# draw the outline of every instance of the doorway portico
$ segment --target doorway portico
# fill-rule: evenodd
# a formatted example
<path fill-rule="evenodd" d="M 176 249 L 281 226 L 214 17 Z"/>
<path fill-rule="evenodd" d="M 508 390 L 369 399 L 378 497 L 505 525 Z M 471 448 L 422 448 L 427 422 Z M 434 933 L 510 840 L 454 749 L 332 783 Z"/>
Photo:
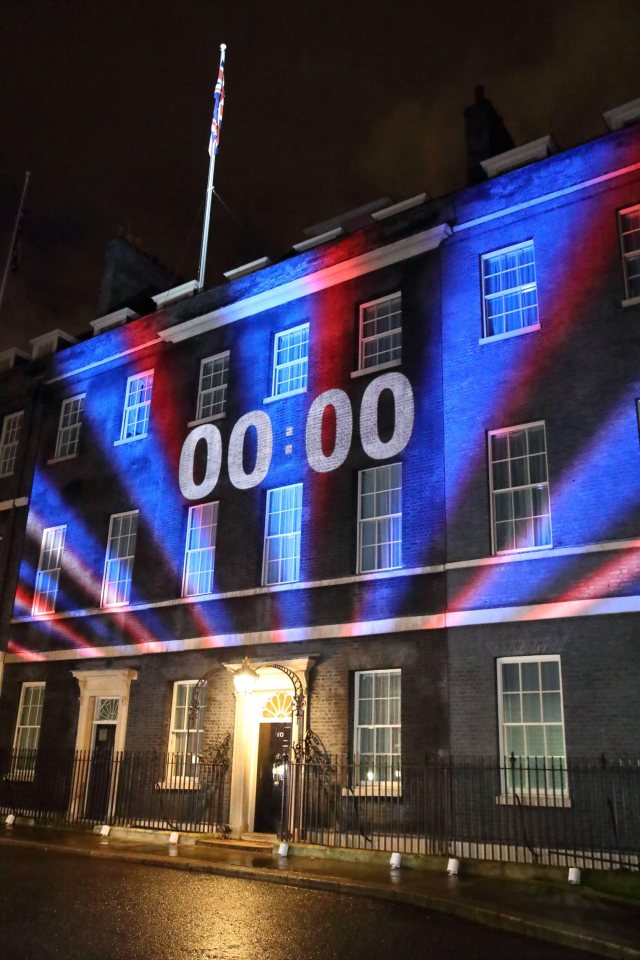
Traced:
<path fill-rule="evenodd" d="M 252 660 L 251 665 L 257 674 L 251 692 L 239 693 L 234 687 L 235 699 L 234 737 L 231 776 L 230 819 L 231 834 L 235 837 L 264 827 L 266 812 L 260 808 L 260 803 L 269 803 L 265 789 L 264 777 L 271 774 L 276 780 L 279 772 L 271 762 L 274 751 L 281 745 L 286 749 L 304 738 L 307 728 L 307 709 L 298 718 L 294 704 L 294 686 L 292 681 L 271 659 L 268 663 Z M 312 657 L 298 658 L 280 658 L 282 667 L 294 674 L 300 684 L 305 701 L 307 701 L 308 677 L 314 662 Z M 241 664 L 237 661 L 223 664 L 232 675 L 238 671 Z"/>

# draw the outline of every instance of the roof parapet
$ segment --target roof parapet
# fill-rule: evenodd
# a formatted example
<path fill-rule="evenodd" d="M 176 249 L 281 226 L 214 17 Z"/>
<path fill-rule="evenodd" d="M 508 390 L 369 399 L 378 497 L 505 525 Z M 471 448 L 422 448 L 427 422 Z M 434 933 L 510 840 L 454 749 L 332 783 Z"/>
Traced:
<path fill-rule="evenodd" d="M 479 162 L 489 179 L 510 171 L 544 159 L 557 151 L 558 147 L 552 135 L 548 135 Z"/>
<path fill-rule="evenodd" d="M 613 132 L 631 124 L 640 121 L 640 97 L 603 113 L 602 116 L 609 130 Z"/>

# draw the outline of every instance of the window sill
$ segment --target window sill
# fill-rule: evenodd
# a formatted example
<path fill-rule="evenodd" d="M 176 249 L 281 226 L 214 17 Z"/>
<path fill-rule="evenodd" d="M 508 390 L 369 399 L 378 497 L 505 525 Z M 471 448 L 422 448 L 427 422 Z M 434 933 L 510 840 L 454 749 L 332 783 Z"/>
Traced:
<path fill-rule="evenodd" d="M 148 436 L 148 432 L 134 436 L 133 437 L 121 438 L 113 442 L 113 446 L 118 446 L 144 439 Z"/>
<path fill-rule="evenodd" d="M 507 806 L 550 807 L 561 808 L 571 808 L 572 804 L 568 794 L 538 793 L 534 791 L 527 791 L 526 793 L 518 794 L 502 794 L 496 797 L 496 804 Z"/>
<path fill-rule="evenodd" d="M 482 337 L 481 337 L 478 344 L 484 344 L 511 338 L 540 330 L 542 326 L 538 323 L 500 334 Z"/>
<path fill-rule="evenodd" d="M 289 397 L 305 393 L 308 391 L 306 385 L 305 387 L 279 394 L 270 396 L 263 399 L 263 404 L 267 404 Z"/>
<path fill-rule="evenodd" d="M 187 427 L 190 428 L 205 424 L 216 421 L 222 419 L 226 417 L 226 411 L 220 413 L 197 419 L 191 421 L 187 423 Z"/>
<path fill-rule="evenodd" d="M 510 550 L 499 551 L 495 551 L 493 555 L 495 558 L 507 557 L 515 555 L 521 555 L 529 553 L 537 553 L 546 550 L 551 550 L 553 547 L 553 543 L 548 544 L 535 547 L 528 547 Z"/>
<path fill-rule="evenodd" d="M 396 570 L 402 570 L 403 568 L 402 564 L 396 566 L 392 566 L 385 568 L 378 568 L 367 570 L 358 569 L 356 575 L 359 576 L 364 576 L 381 573 L 392 572 Z"/>
<path fill-rule="evenodd" d="M 74 453 L 63 456 L 55 457 L 50 459 L 45 462 L 47 466 L 56 464 L 62 462 L 77 458 L 78 454 Z"/>
<path fill-rule="evenodd" d="M 640 296 L 636 296 L 622 300 L 620 306 L 624 308 L 635 306 L 640 306 Z"/>
<path fill-rule="evenodd" d="M 399 782 L 371 782 L 351 787 L 346 787 L 342 788 L 342 796 L 347 797 L 351 796 L 357 798 L 377 798 L 402 797 L 402 784 Z"/>
<path fill-rule="evenodd" d="M 402 365 L 401 359 L 400 359 L 364 368 L 360 368 L 351 372 L 350 376 L 352 379 L 364 376 L 370 374 L 374 374 L 380 371 L 396 368 Z"/>
<path fill-rule="evenodd" d="M 168 780 L 160 781 L 155 784 L 156 790 L 169 791 L 194 791 L 200 789 L 200 784 L 198 778 L 186 777 L 175 777 Z"/>

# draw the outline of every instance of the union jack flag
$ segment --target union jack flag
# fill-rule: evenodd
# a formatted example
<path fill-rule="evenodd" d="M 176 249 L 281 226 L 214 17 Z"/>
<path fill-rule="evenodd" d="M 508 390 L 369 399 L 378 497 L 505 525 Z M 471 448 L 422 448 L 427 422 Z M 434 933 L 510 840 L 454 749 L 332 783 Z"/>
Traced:
<path fill-rule="evenodd" d="M 214 91 L 214 106 L 211 124 L 211 131 L 208 150 L 210 157 L 215 156 L 219 147 L 220 135 L 223 113 L 225 89 L 224 72 L 224 66 L 226 45 L 221 44 L 221 55 L 218 76 Z"/>

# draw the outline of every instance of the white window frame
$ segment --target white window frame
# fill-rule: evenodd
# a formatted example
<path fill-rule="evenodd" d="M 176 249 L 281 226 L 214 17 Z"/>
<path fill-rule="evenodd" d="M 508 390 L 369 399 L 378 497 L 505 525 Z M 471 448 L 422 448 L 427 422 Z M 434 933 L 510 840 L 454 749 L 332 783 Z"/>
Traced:
<path fill-rule="evenodd" d="M 310 338 L 309 340 L 310 324 L 306 322 L 279 332 L 275 334 L 273 348 L 272 380 L 270 401 L 283 397 L 306 392 L 308 385 L 308 373 Z M 278 363 L 278 356 L 281 340 L 301 330 L 307 330 L 306 353 L 304 357 Z M 304 385 L 288 389 L 278 389 L 279 381 L 278 375 L 279 371 L 292 368 L 300 364 L 304 366 Z"/>
<path fill-rule="evenodd" d="M 9 414 L 6 414 L 3 420 L 2 431 L 0 438 L 0 477 L 6 477 L 11 476 L 14 472 L 23 424 L 24 410 Z"/>
<path fill-rule="evenodd" d="M 207 422 L 225 417 L 226 411 L 226 404 L 229 372 L 230 350 L 222 352 L 202 359 L 200 366 L 196 416 L 195 423 Z M 207 364 L 213 364 L 215 373 L 218 362 L 221 366 L 222 383 L 214 386 L 205 388 L 203 384 L 205 380 Z M 209 400 L 215 408 L 211 413 L 204 412 Z"/>
<path fill-rule="evenodd" d="M 535 250 L 533 238 L 519 243 L 489 252 L 481 256 L 481 287 L 483 324 L 481 341 L 494 341 L 524 334 L 540 329 Z M 519 284 L 502 290 L 495 294 L 487 294 L 485 290 L 485 264 L 492 260 L 530 247 L 533 255 L 533 261 L 534 281 L 524 284 Z M 535 290 L 535 322 L 520 326 L 514 329 L 496 333 L 488 333 L 487 302 L 499 296 L 528 293 Z M 519 311 L 521 317 L 524 309 L 530 309 L 530 305 L 524 308 L 521 301 Z"/>
<path fill-rule="evenodd" d="M 301 539 L 303 494 L 303 483 L 296 483 L 267 490 L 263 551 L 262 586 L 275 586 L 281 584 L 297 582 L 300 578 Z M 272 502 L 277 494 L 294 489 L 299 490 L 300 505 L 294 505 L 293 510 L 300 510 L 300 522 L 298 528 L 288 531 L 269 534 L 269 522 L 272 515 Z M 269 580 L 268 578 L 271 562 L 277 562 L 282 570 L 282 564 L 293 558 L 295 568 L 294 576 L 285 579 Z M 272 545 L 278 543 L 282 545 L 293 541 L 295 552 L 289 557 L 280 557 L 272 561 L 271 553 Z M 285 511 L 278 511 L 282 514 Z"/>
<path fill-rule="evenodd" d="M 83 421 L 85 392 L 62 400 L 54 457 L 55 460 L 71 459 L 77 456 L 79 448 L 81 430 Z M 65 423 L 65 418 L 71 422 Z"/>
<path fill-rule="evenodd" d="M 189 507 L 184 558 L 182 592 L 183 597 L 208 594 L 213 591 L 218 518 L 219 514 L 219 501 L 213 501 Z M 212 531 L 207 538 L 211 541 L 203 546 L 189 547 L 193 532 L 197 530 L 200 538 L 204 529 Z M 203 525 L 200 521 L 205 513 L 210 510 L 211 514 L 211 522 Z M 190 578 L 195 576 L 198 581 L 198 589 L 189 589 Z M 195 562 L 200 566 L 199 570 L 194 571 L 192 567 Z M 206 580 L 206 589 L 202 587 L 201 580 Z"/>
<path fill-rule="evenodd" d="M 10 777 L 19 780 L 32 780 L 35 774 L 42 720 L 45 686 L 45 681 L 22 682 L 21 690 L 13 742 L 13 754 Z M 40 689 L 42 692 L 39 698 L 39 703 L 35 705 L 37 723 L 21 723 L 23 711 L 25 707 L 26 691 Z M 35 743 L 30 747 L 21 747 L 20 743 L 23 738 L 22 731 L 35 731 L 34 737 Z M 17 754 L 22 751 L 29 754 L 20 758 Z M 33 704 L 29 704 L 28 709 L 34 709 Z"/>
<path fill-rule="evenodd" d="M 512 427 L 489 431 L 487 435 L 488 465 L 490 499 L 492 551 L 493 555 L 504 555 L 550 549 L 553 545 L 552 515 L 548 463 L 548 458 L 545 421 L 536 421 L 529 423 L 516 425 Z M 524 546 L 498 550 L 497 523 L 495 504 L 495 495 L 503 493 L 537 488 L 546 487 L 548 506 L 549 542 L 544 544 Z M 542 426 L 544 431 L 544 458 L 546 481 L 494 489 L 494 464 L 492 452 L 492 438 L 496 436 L 502 436 Z M 509 465 L 513 459 L 509 456 Z M 528 519 L 523 517 L 518 519 Z"/>
<path fill-rule="evenodd" d="M 167 758 L 167 774 L 164 786 L 189 789 L 198 787 L 197 774 L 199 755 L 188 752 L 189 737 L 195 734 L 197 747 L 201 744 L 201 740 L 204 734 L 204 726 L 207 686 L 206 682 L 202 685 L 199 707 L 198 727 L 189 726 L 189 711 L 193 691 L 198 682 L 197 680 L 180 680 L 173 683 Z M 187 691 L 186 705 L 178 708 L 178 690 L 185 687 Z M 184 709 L 184 726 L 179 726 L 176 722 L 176 713 L 177 709 Z M 184 738 L 184 747 L 178 748 L 177 737 Z"/>
<path fill-rule="evenodd" d="M 32 616 L 41 616 L 55 612 L 56 602 L 62 565 L 62 560 L 66 536 L 67 524 L 44 528 L 42 535 L 40 554 L 34 589 L 32 608 Z"/>
<path fill-rule="evenodd" d="M 387 795 L 391 793 L 399 794 L 401 790 L 402 737 L 402 680 L 400 668 L 355 671 L 354 680 L 353 746 L 354 782 L 360 786 L 360 792 Z M 362 678 L 366 676 L 373 676 L 373 694 L 372 701 L 376 701 L 375 692 L 376 679 L 385 675 L 389 677 L 395 676 L 399 677 L 400 690 L 398 698 L 398 722 L 382 724 L 373 722 L 368 724 L 359 722 Z M 374 770 L 367 771 L 366 775 L 362 776 L 360 747 L 361 743 L 360 730 L 390 730 L 398 730 L 399 749 L 397 753 L 382 753 L 374 749 L 373 754 L 363 754 L 374 757 L 373 765 Z M 385 757 L 386 773 L 391 772 L 391 777 L 376 777 L 375 768 L 379 757 Z M 388 701 L 395 699 L 388 696 Z"/>
<path fill-rule="evenodd" d="M 372 573 L 385 570 L 400 569 L 402 564 L 402 462 L 376 466 L 359 471 L 358 478 L 358 515 L 357 538 L 357 570 L 358 574 Z M 363 491 L 363 482 L 365 474 L 372 474 L 376 479 L 396 466 L 399 470 L 399 487 L 388 487 L 377 489 L 373 495 L 388 493 L 391 490 L 399 490 L 400 504 L 400 509 L 391 513 L 376 515 L 367 518 L 363 517 L 363 499 L 365 495 Z M 399 562 L 395 564 L 366 567 L 363 562 L 364 545 L 364 529 L 370 525 L 375 525 L 376 533 L 375 549 L 377 555 L 385 543 L 399 543 Z M 387 524 L 393 525 L 394 520 L 399 520 L 400 530 L 399 541 L 378 541 L 377 534 L 382 525 Z"/>
<path fill-rule="evenodd" d="M 115 441 L 115 445 L 141 440 L 148 436 L 151 400 L 153 390 L 154 370 L 150 369 L 128 377 L 126 387 L 121 426 L 121 434 L 119 440 Z M 148 397 L 140 402 L 131 402 L 135 383 L 149 378 L 149 382 L 144 391 L 148 391 Z M 129 412 L 142 412 L 142 418 L 137 416 L 133 421 L 135 432 L 128 436 L 128 428 L 130 423 Z"/>
<path fill-rule="evenodd" d="M 623 229 L 622 217 L 631 213 L 637 213 L 640 219 L 640 204 L 634 204 L 618 211 L 618 229 L 625 294 L 625 299 L 622 305 L 633 304 L 640 302 L 640 294 L 632 292 L 629 281 L 629 265 L 633 263 L 640 269 L 640 249 L 633 251 L 625 251 L 624 240 L 626 233 Z M 635 230 L 627 232 L 637 232 Z"/>
<path fill-rule="evenodd" d="M 358 362 L 358 372 L 368 373 L 399 366 L 402 361 L 402 335 L 403 331 L 402 316 L 402 296 L 400 290 L 391 294 L 360 304 L 359 313 Z M 365 336 L 365 324 L 379 317 L 367 318 L 367 312 L 379 307 L 384 304 L 398 300 L 399 305 L 398 310 L 389 313 L 392 317 L 397 313 L 399 318 L 398 325 L 387 331 L 377 332 L 369 336 Z M 396 333 L 400 334 L 400 347 L 394 348 L 394 354 L 397 350 L 397 355 L 386 361 L 371 363 L 366 362 L 365 353 L 365 345 L 373 343 L 378 344 L 383 338 L 391 336 Z M 380 353 L 376 351 L 376 358 Z"/>
<path fill-rule="evenodd" d="M 561 656 L 554 654 L 537 654 L 533 655 L 500 657 L 496 661 L 498 721 L 500 761 L 502 769 L 501 780 L 502 795 L 499 800 L 506 803 L 516 802 L 516 794 L 520 802 L 530 805 L 569 805 L 569 794 Z M 542 679 L 538 688 L 540 699 L 540 721 L 505 721 L 505 694 L 520 694 L 521 708 L 520 716 L 524 717 L 522 698 L 527 692 L 533 695 L 536 691 L 523 691 L 521 678 L 518 691 L 504 691 L 502 666 L 516 663 L 520 668 L 527 663 L 541 664 L 547 662 L 557 663 L 559 683 L 558 689 L 543 690 Z M 509 782 L 509 755 L 506 744 L 506 726 L 523 727 L 540 726 L 544 728 L 546 746 L 546 727 L 561 726 L 563 751 L 561 755 L 544 754 L 543 758 L 545 770 L 536 770 L 533 756 L 523 755 L 526 766 L 516 765 L 513 774 L 522 776 L 524 783 L 515 785 Z M 544 697 L 544 693 L 559 695 L 560 720 L 544 721 Z M 535 775 L 543 772 L 544 784 L 527 782 L 531 774 Z M 546 770 L 548 760 L 553 761 Z M 558 776 L 561 782 L 557 785 Z"/>
<path fill-rule="evenodd" d="M 116 607 L 125 606 L 129 603 L 132 584 L 134 559 L 137 539 L 139 510 L 111 514 L 105 555 L 101 599 L 101 607 Z M 132 552 L 122 556 L 110 556 L 112 546 L 116 541 L 113 535 L 115 523 L 119 518 L 136 516 Z M 111 579 L 110 572 L 112 568 L 118 569 L 118 564 L 125 563 L 129 566 L 127 579 Z M 122 599 L 108 601 L 111 584 L 126 584 Z M 128 532 L 125 537 L 129 538 L 133 535 Z"/>

